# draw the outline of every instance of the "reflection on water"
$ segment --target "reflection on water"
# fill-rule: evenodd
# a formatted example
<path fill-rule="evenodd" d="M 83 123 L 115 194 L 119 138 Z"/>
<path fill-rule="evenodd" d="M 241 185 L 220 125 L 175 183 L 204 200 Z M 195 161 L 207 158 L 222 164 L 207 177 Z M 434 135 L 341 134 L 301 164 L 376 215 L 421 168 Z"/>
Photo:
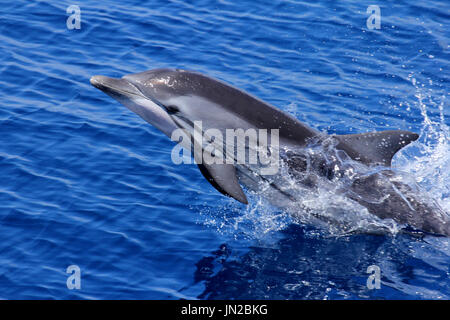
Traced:
<path fill-rule="evenodd" d="M 448 282 L 449 268 L 450 240 L 430 238 L 420 239 L 405 235 L 393 237 L 361 234 L 344 237 L 325 237 L 318 234 L 316 230 L 306 228 L 293 224 L 282 231 L 284 238 L 277 243 L 269 246 L 259 245 L 252 246 L 247 253 L 237 257 L 232 255 L 232 248 L 226 244 L 221 245 L 219 249 L 206 256 L 196 263 L 197 270 L 194 275 L 195 282 L 204 283 L 204 291 L 197 297 L 201 299 L 251 299 L 255 297 L 263 299 L 344 299 L 387 298 L 396 296 L 400 290 L 404 299 L 448 299 L 450 286 Z M 371 274 L 366 271 L 371 264 L 381 268 L 381 289 L 367 289 L 367 279 Z M 436 290 L 424 290 L 417 292 L 418 288 L 434 281 L 438 284 Z M 417 256 L 426 251 L 434 254 L 433 261 L 423 261 Z"/>

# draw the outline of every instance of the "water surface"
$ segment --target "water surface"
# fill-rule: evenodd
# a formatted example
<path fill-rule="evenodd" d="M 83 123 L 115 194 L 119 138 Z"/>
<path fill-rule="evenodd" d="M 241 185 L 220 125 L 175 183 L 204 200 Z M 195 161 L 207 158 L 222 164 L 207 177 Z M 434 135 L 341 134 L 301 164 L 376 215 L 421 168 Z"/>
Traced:
<path fill-rule="evenodd" d="M 297 223 L 256 196 L 251 196 L 248 208 L 222 196 L 209 185 L 194 165 L 174 165 L 169 157 L 173 145 L 163 134 L 89 84 L 89 78 L 95 74 L 118 76 L 160 67 L 175 67 L 196 70 L 235 85 L 286 111 L 318 130 L 332 134 L 344 134 L 393 129 L 409 130 L 422 134 L 419 140 L 396 156 L 393 166 L 413 176 L 422 189 L 450 213 L 450 182 L 449 31 L 450 5 L 445 1 L 384 1 L 381 5 L 381 30 L 368 30 L 366 9 L 373 1 L 207 1 L 195 1 L 195 5 L 182 1 L 81 1 L 81 29 L 68 30 L 66 25 L 68 1 L 3 1 L 0 22 L 0 166 L 3 178 L 0 183 L 0 298 L 7 299 L 237 299 L 241 298 L 274 299 L 450 299 L 450 240 L 442 237 L 415 237 L 394 232 L 382 235 L 333 233 L 313 225 Z M 77 264 L 81 270 L 81 290 L 68 290 L 66 267 Z M 366 284 L 370 264 L 381 267 L 381 290 L 369 290 Z M 329 210 L 327 199 L 319 197 L 315 203 Z"/>

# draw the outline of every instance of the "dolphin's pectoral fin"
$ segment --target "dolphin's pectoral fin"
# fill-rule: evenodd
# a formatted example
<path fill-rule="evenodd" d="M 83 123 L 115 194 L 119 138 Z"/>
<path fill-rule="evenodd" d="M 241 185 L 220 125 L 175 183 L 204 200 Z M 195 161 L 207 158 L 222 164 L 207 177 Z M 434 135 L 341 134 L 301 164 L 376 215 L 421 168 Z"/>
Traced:
<path fill-rule="evenodd" d="M 412 142 L 418 139 L 418 134 L 407 131 L 396 130 L 392 131 L 373 132 L 360 134 L 342 135 L 336 135 L 335 137 L 339 142 L 336 148 L 343 150 L 353 159 L 368 164 L 378 164 L 386 166 L 390 166 L 393 157 L 397 151 Z"/>
<path fill-rule="evenodd" d="M 217 190 L 223 194 L 233 198 L 242 203 L 248 204 L 247 198 L 242 189 L 238 181 L 236 174 L 236 170 L 233 164 L 198 164 L 199 169 L 203 175 Z"/>

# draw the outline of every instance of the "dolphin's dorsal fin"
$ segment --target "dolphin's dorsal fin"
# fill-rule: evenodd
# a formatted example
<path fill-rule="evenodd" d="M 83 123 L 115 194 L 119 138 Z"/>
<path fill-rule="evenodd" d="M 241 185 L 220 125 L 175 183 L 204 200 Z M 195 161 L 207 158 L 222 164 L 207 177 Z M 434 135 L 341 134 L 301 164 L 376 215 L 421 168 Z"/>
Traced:
<path fill-rule="evenodd" d="M 396 130 L 392 131 L 370 132 L 369 133 L 345 135 L 336 135 L 335 137 L 339 142 L 336 148 L 343 150 L 353 159 L 368 164 L 377 164 L 386 166 L 390 166 L 393 157 L 397 151 L 412 142 L 418 139 L 418 134 L 407 131 Z"/>
<path fill-rule="evenodd" d="M 236 174 L 236 170 L 233 164 L 202 164 L 198 164 L 199 169 L 203 175 L 217 190 L 223 194 L 233 198 L 242 203 L 248 204 L 247 198 L 242 189 L 238 181 Z"/>

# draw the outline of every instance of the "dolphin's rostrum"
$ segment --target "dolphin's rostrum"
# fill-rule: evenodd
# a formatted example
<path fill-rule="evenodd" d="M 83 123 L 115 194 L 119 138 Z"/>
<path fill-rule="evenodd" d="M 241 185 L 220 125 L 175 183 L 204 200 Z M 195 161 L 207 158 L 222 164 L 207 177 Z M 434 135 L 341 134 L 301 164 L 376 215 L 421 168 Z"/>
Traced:
<path fill-rule="evenodd" d="M 168 136 L 176 129 L 183 129 L 187 136 L 194 144 L 199 142 L 193 140 L 193 122 L 201 121 L 204 129 L 214 128 L 225 134 L 226 129 L 279 129 L 279 148 L 280 160 L 287 169 L 290 178 L 305 186 L 314 187 L 314 177 L 304 173 L 313 171 L 317 176 L 332 180 L 346 175 L 340 165 L 343 157 L 365 166 L 385 168 L 371 174 L 353 175 L 348 190 L 341 191 L 345 196 L 367 208 L 369 212 L 383 219 L 390 218 L 401 224 L 407 224 L 412 227 L 426 232 L 450 236 L 450 218 L 437 204 L 427 202 L 416 196 L 411 187 L 395 178 L 395 173 L 389 169 L 393 155 L 403 147 L 418 139 L 418 135 L 411 132 L 398 130 L 346 135 L 327 135 L 309 127 L 282 111 L 228 84 L 196 72 L 176 69 L 157 69 L 128 75 L 118 79 L 101 76 L 91 77 L 91 84 L 117 100 Z M 261 185 L 269 186 L 270 192 L 266 188 L 264 193 L 272 203 L 281 206 L 297 199 L 285 185 L 286 179 L 282 172 L 273 176 L 260 175 L 254 165 L 222 163 L 202 163 L 198 165 L 202 174 L 220 192 L 246 204 L 248 200 L 240 184 L 255 192 L 261 191 Z M 313 144 L 323 146 L 323 152 L 313 153 L 303 151 Z"/>

